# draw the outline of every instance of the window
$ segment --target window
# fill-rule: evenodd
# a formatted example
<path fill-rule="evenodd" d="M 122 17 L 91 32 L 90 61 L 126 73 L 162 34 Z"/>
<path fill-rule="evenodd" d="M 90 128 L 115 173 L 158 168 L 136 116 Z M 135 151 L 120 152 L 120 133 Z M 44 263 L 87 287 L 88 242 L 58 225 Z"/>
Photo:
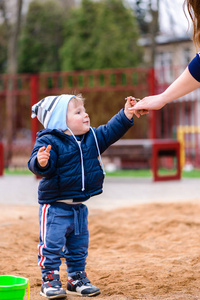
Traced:
<path fill-rule="evenodd" d="M 157 53 L 155 61 L 155 67 L 157 79 L 159 83 L 171 83 L 173 79 L 172 64 L 172 52 L 161 52 Z"/>
<path fill-rule="evenodd" d="M 189 63 L 191 59 L 191 55 L 190 50 L 187 46 L 187 48 L 184 48 L 183 51 L 182 59 L 181 64 L 182 62 L 182 67 L 185 68 Z"/>

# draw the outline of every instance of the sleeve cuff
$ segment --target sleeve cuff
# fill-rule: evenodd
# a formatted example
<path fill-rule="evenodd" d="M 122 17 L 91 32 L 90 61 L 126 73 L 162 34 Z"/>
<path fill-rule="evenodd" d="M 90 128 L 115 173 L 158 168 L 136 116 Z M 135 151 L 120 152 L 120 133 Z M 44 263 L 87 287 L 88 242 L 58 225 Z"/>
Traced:
<path fill-rule="evenodd" d="M 50 164 L 48 160 L 48 162 L 46 166 L 44 167 L 40 166 L 40 163 L 39 165 L 37 158 L 36 161 L 37 168 L 41 170 L 42 171 L 44 171 L 48 169 Z"/>
<path fill-rule="evenodd" d="M 126 120 L 127 122 L 128 120 L 128 122 L 131 126 L 134 125 L 134 121 L 133 116 L 131 119 L 127 118 L 127 117 L 124 112 L 124 108 L 122 109 L 124 117 Z"/>
<path fill-rule="evenodd" d="M 197 53 L 196 57 L 194 57 L 192 61 L 189 63 L 188 68 L 191 75 L 199 82 L 200 82 L 200 53 Z"/>

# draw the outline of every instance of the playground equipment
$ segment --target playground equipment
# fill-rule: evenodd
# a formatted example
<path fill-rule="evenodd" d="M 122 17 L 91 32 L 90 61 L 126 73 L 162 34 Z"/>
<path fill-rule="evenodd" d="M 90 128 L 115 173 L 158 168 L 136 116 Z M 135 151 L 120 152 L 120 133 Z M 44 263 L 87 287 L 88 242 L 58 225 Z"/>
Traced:
<path fill-rule="evenodd" d="M 181 168 L 183 168 L 186 163 L 186 148 L 185 135 L 188 134 L 199 134 L 200 132 L 200 126 L 178 126 L 177 129 L 177 138 L 180 143 L 180 158 Z M 198 147 L 198 143 L 196 147 L 197 149 Z"/>
<path fill-rule="evenodd" d="M 180 157 L 180 145 L 179 141 L 170 139 L 121 139 L 112 145 L 104 152 L 102 156 L 110 158 L 119 157 L 121 161 L 122 166 L 126 168 L 135 168 L 139 163 L 144 165 L 146 161 L 146 167 L 151 167 L 153 176 L 153 181 L 178 180 L 181 178 Z M 173 174 L 160 175 L 159 168 L 160 170 L 160 159 L 164 157 L 175 159 L 176 163 L 175 169 L 175 173 Z M 133 167 L 133 163 L 135 164 Z"/>

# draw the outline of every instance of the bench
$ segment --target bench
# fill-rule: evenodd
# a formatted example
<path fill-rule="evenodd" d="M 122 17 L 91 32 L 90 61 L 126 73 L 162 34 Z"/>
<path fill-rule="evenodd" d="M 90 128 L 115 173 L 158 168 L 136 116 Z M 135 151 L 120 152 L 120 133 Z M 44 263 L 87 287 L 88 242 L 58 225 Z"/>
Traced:
<path fill-rule="evenodd" d="M 121 139 L 115 143 L 108 148 L 102 155 L 103 157 L 107 157 L 112 160 L 117 157 L 121 159 L 121 167 L 125 169 L 138 168 L 151 168 L 153 175 L 153 181 L 175 180 L 179 180 L 181 178 L 180 155 L 180 145 L 179 141 L 174 140 L 170 139 Z M 170 157 L 176 160 L 176 173 L 167 175 L 159 175 L 159 160 L 164 157 Z"/>

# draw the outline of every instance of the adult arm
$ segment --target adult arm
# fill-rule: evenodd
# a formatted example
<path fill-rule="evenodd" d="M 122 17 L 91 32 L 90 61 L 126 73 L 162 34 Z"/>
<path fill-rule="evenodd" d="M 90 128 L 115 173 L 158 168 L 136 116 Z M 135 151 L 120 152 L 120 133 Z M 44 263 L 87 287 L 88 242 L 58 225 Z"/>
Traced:
<path fill-rule="evenodd" d="M 140 102 L 135 105 L 133 110 L 139 110 L 143 109 L 148 110 L 157 110 L 161 108 L 168 103 L 185 95 L 200 87 L 200 59 L 198 53 L 197 56 L 192 60 L 188 66 L 180 76 L 162 93 L 157 95 L 145 97 Z"/>

